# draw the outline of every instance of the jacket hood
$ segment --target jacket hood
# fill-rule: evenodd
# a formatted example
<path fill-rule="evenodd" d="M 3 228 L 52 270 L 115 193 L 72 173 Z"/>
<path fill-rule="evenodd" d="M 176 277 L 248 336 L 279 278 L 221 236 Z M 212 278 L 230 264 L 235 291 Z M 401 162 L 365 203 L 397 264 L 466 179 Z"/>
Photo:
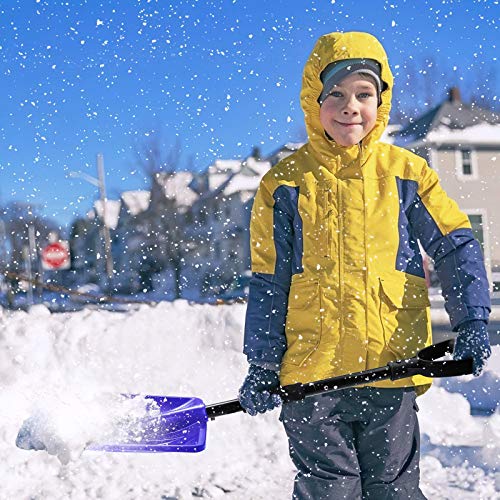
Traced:
<path fill-rule="evenodd" d="M 345 33 L 335 32 L 320 37 L 306 63 L 303 74 L 302 87 L 300 96 L 301 104 L 305 117 L 305 123 L 310 145 L 323 164 L 335 170 L 339 167 L 339 162 L 346 165 L 357 159 L 360 154 L 360 147 L 356 145 L 347 148 L 336 144 L 333 140 L 327 138 L 319 119 L 320 107 L 318 100 L 323 87 L 320 77 L 322 72 L 330 63 L 353 58 L 367 58 L 376 60 L 381 66 L 381 78 L 385 85 L 381 95 L 381 103 L 378 108 L 376 123 L 371 132 L 363 139 L 361 153 L 363 160 L 371 153 L 374 144 L 379 140 L 389 121 L 393 83 L 393 77 L 385 50 L 377 39 L 369 33 L 357 32 L 349 32 Z"/>

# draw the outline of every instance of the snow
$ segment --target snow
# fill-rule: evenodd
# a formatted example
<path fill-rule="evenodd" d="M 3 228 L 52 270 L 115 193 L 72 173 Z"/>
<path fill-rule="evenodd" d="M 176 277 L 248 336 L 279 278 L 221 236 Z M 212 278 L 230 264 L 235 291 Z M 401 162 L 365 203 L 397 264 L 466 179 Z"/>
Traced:
<path fill-rule="evenodd" d="M 437 143 L 456 144 L 466 145 L 467 144 L 479 145 L 484 144 L 498 144 L 500 135 L 500 124 L 479 123 L 479 124 L 461 129 L 451 129 L 445 125 L 441 125 L 435 129 L 430 131 L 426 138 L 427 142 Z"/>
<path fill-rule="evenodd" d="M 222 173 L 226 173 L 226 174 L 234 172 L 238 172 L 241 168 L 241 160 L 228 160 L 216 159 L 214 164 L 209 167 L 208 170 L 210 174 Z"/>
<path fill-rule="evenodd" d="M 126 207 L 128 211 L 131 215 L 136 215 L 140 213 L 145 211 L 149 207 L 150 201 L 151 196 L 149 191 L 143 190 L 132 190 L 121 193 L 121 198 Z"/>
<path fill-rule="evenodd" d="M 50 314 L 44 306 L 35 306 L 28 312 L 0 312 L 0 458 L 3 464 L 1 498 L 101 498 L 110 499 L 167 498 L 290 499 L 293 485 L 294 469 L 288 455 L 286 438 L 276 411 L 255 418 L 241 413 L 221 417 L 208 422 L 207 450 L 197 454 L 179 453 L 145 454 L 84 451 L 85 446 L 107 434 L 120 416 L 129 415 L 131 410 L 119 395 L 123 393 L 160 394 L 174 396 L 198 396 L 207 404 L 234 399 L 248 367 L 241 352 L 245 304 L 225 306 L 192 305 L 183 300 L 153 306 L 136 306 L 122 313 L 87 309 L 73 313 Z M 418 399 L 422 438 L 422 490 L 431 499 L 497 499 L 500 492 L 500 412 L 497 406 L 499 401 L 500 347 L 495 346 L 486 372 L 479 378 L 466 377 L 441 381 Z M 49 451 L 25 451 L 14 446 L 22 422 L 31 417 L 38 438 L 50 447 Z M 471 405 L 483 411 L 483 416 L 471 416 Z"/>
<path fill-rule="evenodd" d="M 111 200 L 107 199 L 104 205 L 101 199 L 94 202 L 94 207 L 99 217 L 102 217 L 103 209 L 105 207 L 105 225 L 111 229 L 116 229 L 118 222 L 121 203 L 119 200 Z"/>
<path fill-rule="evenodd" d="M 228 196 L 235 193 L 242 192 L 250 192 L 252 197 L 253 197 L 259 185 L 262 176 L 257 174 L 253 176 L 239 174 L 235 174 L 228 183 L 224 190 L 224 195 Z M 270 166 L 268 163 L 268 169 Z"/>
<path fill-rule="evenodd" d="M 156 175 L 158 184 L 162 187 L 166 198 L 171 200 L 175 199 L 178 206 L 188 207 L 193 204 L 197 197 L 196 193 L 189 186 L 193 179 L 193 175 L 191 172 L 183 171 L 178 171 L 180 172 L 168 173 L 161 172 Z"/>
<path fill-rule="evenodd" d="M 228 179 L 232 174 L 233 173 L 228 173 L 222 172 L 224 173 L 216 173 L 210 174 L 209 178 L 208 179 L 208 185 L 209 191 L 215 191 L 221 187 Z"/>
<path fill-rule="evenodd" d="M 223 195 L 228 196 L 237 193 L 242 193 L 242 197 L 244 197 L 246 201 L 253 196 L 259 185 L 261 178 L 271 167 L 270 161 L 259 161 L 252 157 L 249 157 L 245 160 L 216 160 L 207 170 L 209 175 L 208 180 L 208 186 L 210 191 L 214 191 L 223 187 Z M 249 196 L 244 195 L 249 192 Z"/>
<path fill-rule="evenodd" d="M 244 165 L 245 167 L 243 170 L 248 172 L 251 176 L 256 175 L 262 177 L 271 167 L 270 161 L 263 161 L 257 160 L 253 157 L 248 157 L 245 161 Z"/>
<path fill-rule="evenodd" d="M 500 134 L 500 124 L 493 124 L 482 122 L 462 129 L 450 128 L 447 124 L 449 119 L 443 117 L 439 126 L 429 132 L 423 140 L 416 139 L 414 135 L 398 136 L 396 143 L 403 147 L 415 147 L 423 145 L 438 144 L 443 144 L 465 146 L 498 145 Z"/>

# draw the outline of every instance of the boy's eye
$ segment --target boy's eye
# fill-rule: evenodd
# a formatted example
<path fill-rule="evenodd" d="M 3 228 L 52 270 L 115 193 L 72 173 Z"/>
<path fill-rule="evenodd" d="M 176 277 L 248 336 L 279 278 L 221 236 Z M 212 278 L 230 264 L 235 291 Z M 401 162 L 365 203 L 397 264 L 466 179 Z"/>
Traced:
<path fill-rule="evenodd" d="M 371 92 L 362 92 L 356 95 L 360 99 L 366 99 L 371 97 L 375 95 Z M 341 98 L 344 96 L 342 92 L 337 90 L 334 90 L 327 95 L 330 96 L 337 98 Z"/>

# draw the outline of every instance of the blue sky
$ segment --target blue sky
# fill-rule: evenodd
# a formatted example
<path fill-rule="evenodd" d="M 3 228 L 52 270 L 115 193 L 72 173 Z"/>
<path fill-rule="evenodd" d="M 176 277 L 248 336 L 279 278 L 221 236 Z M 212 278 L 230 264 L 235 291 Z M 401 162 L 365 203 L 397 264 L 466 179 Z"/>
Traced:
<path fill-rule="evenodd" d="M 101 1 L 21 0 L 0 2 L 0 60 L 2 80 L 2 111 L 0 123 L 0 205 L 12 200 L 32 203 L 64 225 L 89 209 L 97 195 L 96 187 L 80 179 L 68 177 L 73 170 L 96 176 L 95 158 L 98 151 L 104 154 L 108 198 L 117 198 L 122 190 L 148 188 L 146 176 L 136 163 L 135 152 L 148 134 L 159 129 L 167 150 L 180 140 L 184 160 L 200 171 L 217 158 L 233 159 L 247 156 L 255 144 L 266 154 L 301 135 L 303 119 L 299 99 L 302 68 L 318 36 L 333 31 L 370 31 L 383 42 L 396 78 L 396 94 L 412 92 L 406 73 L 430 55 L 457 76 L 456 81 L 433 81 L 432 92 L 442 99 L 451 83 L 461 85 L 465 100 L 471 91 L 472 76 L 498 70 L 499 1 L 388 1 L 380 0 L 352 1 L 230 0 L 212 1 Z M 499 80 L 486 80 L 481 90 L 498 96 Z"/>

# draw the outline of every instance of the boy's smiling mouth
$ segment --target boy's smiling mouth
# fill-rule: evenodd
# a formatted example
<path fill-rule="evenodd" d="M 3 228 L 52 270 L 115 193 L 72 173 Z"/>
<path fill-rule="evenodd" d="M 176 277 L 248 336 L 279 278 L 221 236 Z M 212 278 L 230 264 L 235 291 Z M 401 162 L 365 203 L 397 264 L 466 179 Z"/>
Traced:
<path fill-rule="evenodd" d="M 362 123 L 348 123 L 338 122 L 339 121 L 335 122 L 338 123 L 338 124 L 346 127 L 350 127 L 358 125 L 362 125 Z"/>

